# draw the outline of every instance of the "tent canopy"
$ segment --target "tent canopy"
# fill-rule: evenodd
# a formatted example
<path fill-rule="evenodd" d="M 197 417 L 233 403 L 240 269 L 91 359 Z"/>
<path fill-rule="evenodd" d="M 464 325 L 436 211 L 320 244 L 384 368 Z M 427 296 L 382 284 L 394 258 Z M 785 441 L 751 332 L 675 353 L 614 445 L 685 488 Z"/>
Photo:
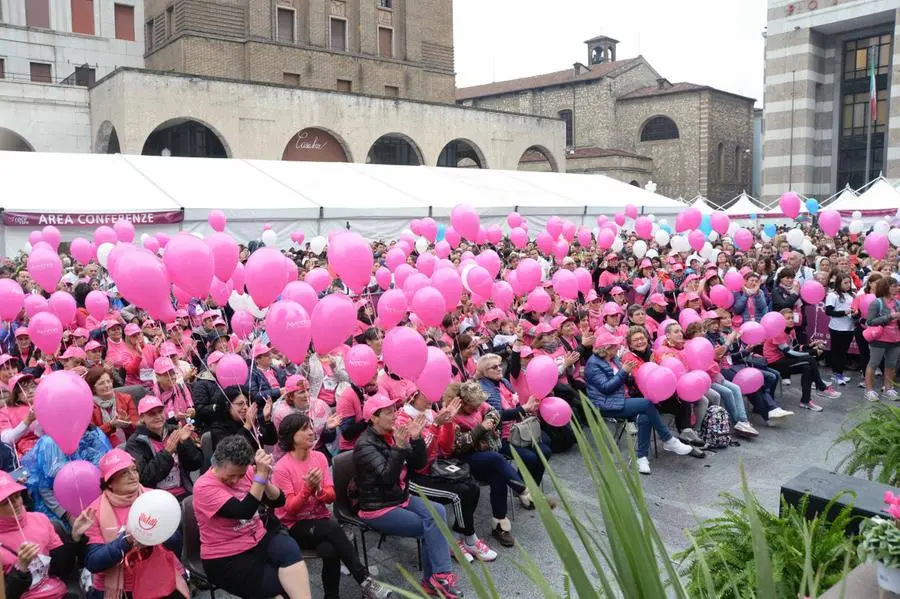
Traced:
<path fill-rule="evenodd" d="M 697 196 L 690 205 L 690 207 L 698 209 L 703 214 L 711 214 L 717 210 L 709 204 L 707 199 L 702 196 Z"/>
<path fill-rule="evenodd" d="M 764 210 L 756 204 L 746 192 L 743 192 L 732 205 L 724 211 L 730 216 L 757 214 Z"/>
<path fill-rule="evenodd" d="M 871 211 L 896 211 L 900 205 L 900 193 L 885 180 L 880 178 L 870 185 L 867 190 L 858 197 L 847 189 L 833 202 L 827 208 L 835 210 L 858 210 L 862 212 Z"/>

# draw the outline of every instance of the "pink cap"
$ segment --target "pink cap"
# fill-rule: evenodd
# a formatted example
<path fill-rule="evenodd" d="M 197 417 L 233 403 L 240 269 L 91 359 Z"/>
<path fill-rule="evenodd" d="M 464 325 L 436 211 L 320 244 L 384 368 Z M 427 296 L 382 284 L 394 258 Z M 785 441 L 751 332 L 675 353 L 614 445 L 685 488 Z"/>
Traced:
<path fill-rule="evenodd" d="M 394 405 L 396 403 L 387 396 L 381 393 L 380 393 L 368 398 L 363 405 L 363 417 L 366 421 L 371 420 L 375 413 L 380 410 Z"/>
<path fill-rule="evenodd" d="M 65 352 L 61 355 L 61 359 L 68 359 L 73 358 L 86 359 L 86 354 L 84 349 L 72 346 L 67 348 Z"/>
<path fill-rule="evenodd" d="M 214 326 L 227 326 L 226 322 L 223 318 L 219 317 L 217 318 L 216 318 L 214 322 Z"/>
<path fill-rule="evenodd" d="M 130 454 L 123 450 L 118 448 L 114 448 L 103 456 L 100 460 L 98 464 L 101 474 L 102 479 L 107 482 L 117 473 L 130 467 L 134 464 L 134 459 Z"/>
<path fill-rule="evenodd" d="M 585 300 L 586 298 L 586 302 L 591 302 L 596 301 L 600 299 L 595 290 L 591 289 L 587 294 Z"/>
<path fill-rule="evenodd" d="M 177 309 L 175 313 L 176 318 L 189 318 L 189 315 L 186 309 Z"/>
<path fill-rule="evenodd" d="M 226 355 L 222 352 L 218 351 L 214 351 L 207 356 L 207 365 L 211 365 L 215 364 L 222 359 Z"/>
<path fill-rule="evenodd" d="M 610 294 L 613 295 L 623 294 L 625 293 L 623 289 L 619 286 L 615 286 L 611 289 Z"/>
<path fill-rule="evenodd" d="M 167 357 L 160 357 L 155 360 L 153 366 L 155 374 L 162 374 L 176 370 L 175 365 L 171 359 Z"/>
<path fill-rule="evenodd" d="M 608 261 L 613 259 L 618 260 L 619 256 L 615 253 L 610 253 L 606 255 L 605 260 Z"/>
<path fill-rule="evenodd" d="M 167 324 L 166 327 L 167 332 L 170 331 L 181 328 L 181 325 L 176 322 L 172 322 Z"/>
<path fill-rule="evenodd" d="M 98 342 L 94 340 L 90 340 L 84 347 L 85 352 L 90 351 L 92 351 L 103 347 L 103 345 Z"/>
<path fill-rule="evenodd" d="M 659 306 L 665 307 L 668 303 L 664 295 L 660 293 L 653 293 L 648 297 L 647 303 L 653 304 Z"/>
<path fill-rule="evenodd" d="M 701 299 L 699 295 L 697 293 L 693 292 L 686 292 L 684 295 L 684 301 L 687 302 L 692 301 L 699 300 Z"/>
<path fill-rule="evenodd" d="M 519 354 L 520 354 L 520 358 L 524 358 L 531 357 L 534 353 L 533 349 L 529 346 L 523 346 L 520 351 Z"/>
<path fill-rule="evenodd" d="M 718 320 L 720 318 L 717 312 L 713 311 L 706 311 L 701 314 L 701 319 L 703 320 L 714 319 Z"/>
<path fill-rule="evenodd" d="M 550 324 L 553 328 L 558 330 L 562 325 L 564 323 L 568 320 L 572 320 L 572 318 L 565 315 L 561 314 L 556 316 L 551 319 Z"/>
<path fill-rule="evenodd" d="M 142 415 L 156 408 L 165 406 L 157 396 L 147 395 L 140 400 L 137 409 L 139 415 Z"/>
<path fill-rule="evenodd" d="M 608 302 L 604 304 L 602 311 L 602 316 L 605 317 L 611 315 L 622 315 L 622 309 L 620 305 L 614 302 Z"/>
<path fill-rule="evenodd" d="M 744 276 L 745 279 L 749 274 L 754 274 L 751 268 L 747 266 L 745 266 L 740 269 L 740 274 Z"/>
<path fill-rule="evenodd" d="M 650 259 L 644 258 L 641 262 L 639 266 L 641 269 L 646 268 L 651 268 L 653 267 L 652 263 Z"/>
<path fill-rule="evenodd" d="M 310 386 L 306 378 L 301 375 L 292 375 L 286 379 L 283 391 L 285 394 L 300 390 L 309 390 Z"/>
<path fill-rule="evenodd" d="M 708 271 L 704 276 L 704 281 L 708 281 L 712 278 L 717 277 L 719 276 L 717 271 Z"/>
<path fill-rule="evenodd" d="M 258 344 L 253 346 L 252 353 L 252 358 L 254 359 L 266 354 L 273 350 L 272 348 L 262 344 Z"/>
<path fill-rule="evenodd" d="M 8 354 L 4 354 L 0 355 L 0 366 L 7 363 L 8 362 L 15 359 L 12 355 Z"/>
<path fill-rule="evenodd" d="M 142 330 L 139 326 L 133 323 L 130 323 L 125 326 L 124 330 L 125 336 L 131 336 L 137 334 L 141 334 Z"/>
<path fill-rule="evenodd" d="M 203 312 L 201 316 L 201 321 L 203 321 L 211 318 L 213 319 L 217 317 L 218 315 L 217 313 L 209 310 L 204 312 Z"/>
<path fill-rule="evenodd" d="M 29 332 L 27 327 L 23 326 L 16 328 L 15 335 L 15 337 L 25 336 L 29 336 Z"/>
<path fill-rule="evenodd" d="M 25 490 L 25 487 L 14 480 L 10 474 L 4 471 L 0 471 L 0 501 L 6 500 L 9 497 L 15 493 Z"/>
<path fill-rule="evenodd" d="M 684 269 L 684 267 L 683 265 L 679 263 L 676 263 L 671 266 L 672 271 L 673 270 L 676 271 L 680 271 Z"/>
<path fill-rule="evenodd" d="M 102 322 L 102 326 L 106 328 L 107 330 L 110 328 L 118 326 L 121 327 L 122 323 L 115 319 L 107 319 Z"/>
<path fill-rule="evenodd" d="M 10 392 L 14 392 L 16 385 L 22 380 L 27 378 L 32 380 L 34 379 L 33 375 L 26 373 L 21 373 L 15 375 L 11 377 L 8 383 L 8 387 Z"/>
<path fill-rule="evenodd" d="M 89 333 L 86 328 L 81 327 L 77 327 L 73 333 L 73 337 L 80 337 L 87 338 L 89 337 Z"/>
<path fill-rule="evenodd" d="M 541 323 L 535 327 L 535 335 L 547 334 L 550 333 L 555 332 L 556 329 L 549 323 Z"/>
<path fill-rule="evenodd" d="M 160 356 L 166 357 L 177 356 L 178 354 L 178 350 L 174 343 L 169 342 L 165 342 L 160 345 L 159 352 Z"/>
<path fill-rule="evenodd" d="M 682 285 L 686 284 L 694 280 L 698 280 L 700 279 L 699 275 L 695 274 L 689 274 L 691 275 L 687 275 L 682 283 Z"/>
<path fill-rule="evenodd" d="M 504 319 L 504 313 L 497 308 L 492 308 L 481 320 L 486 323 L 494 321 Z"/>
<path fill-rule="evenodd" d="M 605 328 L 601 327 L 596 330 L 594 344 L 595 347 L 601 347 L 613 345 L 622 345 L 623 341 L 623 337 L 614 335 Z"/>

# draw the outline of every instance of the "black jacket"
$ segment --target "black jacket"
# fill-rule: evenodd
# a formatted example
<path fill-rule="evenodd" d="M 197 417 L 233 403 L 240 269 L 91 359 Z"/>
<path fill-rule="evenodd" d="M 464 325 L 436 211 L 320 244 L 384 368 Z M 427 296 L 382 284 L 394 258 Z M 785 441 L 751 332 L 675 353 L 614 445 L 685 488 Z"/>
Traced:
<path fill-rule="evenodd" d="M 194 405 L 196 422 L 199 429 L 206 431 L 213 422 L 218 411 L 223 410 L 227 411 L 227 400 L 213 374 L 205 369 L 198 377 L 191 386 L 191 394 Z"/>
<path fill-rule="evenodd" d="M 274 445 L 277 441 L 277 434 L 273 423 L 264 423 L 260 414 L 257 419 L 257 426 L 259 433 L 258 439 L 254 438 L 254 434 L 250 431 L 240 422 L 233 420 L 229 414 L 225 413 L 220 415 L 209 428 L 213 450 L 223 438 L 233 435 L 240 435 L 244 436 L 255 450 L 261 445 Z"/>
<path fill-rule="evenodd" d="M 396 506 L 406 501 L 409 496 L 408 482 L 401 486 L 400 475 L 405 464 L 408 471 L 416 471 L 424 468 L 427 462 L 427 448 L 422 438 L 411 441 L 409 447 L 401 448 L 389 445 L 370 425 L 358 438 L 353 452 L 354 458 L 356 484 L 359 491 L 359 506 L 361 510 L 371 511 Z"/>
<path fill-rule="evenodd" d="M 158 436 L 142 425 L 138 425 L 134 433 L 126 442 L 125 449 L 135 460 L 139 473 L 141 485 L 148 488 L 154 488 L 167 477 L 175 464 L 174 456 L 165 451 L 156 451 L 150 440 L 163 441 L 162 437 Z M 181 485 L 189 494 L 192 490 L 192 484 L 190 472 L 200 470 L 203 465 L 203 456 L 201 450 L 193 440 L 189 439 L 179 444 L 176 451 L 180 470 Z M 175 427 L 167 426 L 164 431 L 165 436 L 174 431 Z"/>
<path fill-rule="evenodd" d="M 776 284 L 773 288 L 771 297 L 772 301 L 772 311 L 779 311 L 786 308 L 793 308 L 796 303 L 800 298 L 800 294 L 791 292 Z"/>

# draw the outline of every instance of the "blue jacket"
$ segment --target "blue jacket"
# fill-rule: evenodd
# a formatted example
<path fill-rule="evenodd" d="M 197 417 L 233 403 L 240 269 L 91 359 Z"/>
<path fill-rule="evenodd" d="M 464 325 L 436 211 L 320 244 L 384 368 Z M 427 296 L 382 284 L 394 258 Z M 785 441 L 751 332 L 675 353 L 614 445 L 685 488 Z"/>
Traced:
<path fill-rule="evenodd" d="M 497 410 L 501 417 L 501 421 L 515 420 L 520 414 L 524 414 L 524 410 L 519 406 L 509 409 L 503 409 L 500 390 L 500 384 L 504 385 L 509 391 L 514 392 L 512 387 L 508 380 L 502 379 L 499 381 L 494 381 L 485 377 L 480 379 L 480 385 L 487 395 L 487 403 L 493 408 Z"/>
<path fill-rule="evenodd" d="M 765 297 L 761 290 L 752 296 L 748 296 L 742 291 L 734 292 L 734 303 L 731 310 L 733 314 L 737 315 L 742 317 L 744 322 L 752 320 L 759 322 L 764 314 L 768 312 L 768 306 Z M 751 319 L 749 314 L 748 305 L 750 301 L 754 301 L 755 311 L 755 316 Z"/>
<path fill-rule="evenodd" d="M 592 355 L 587 362 L 584 373 L 588 397 L 592 404 L 601 411 L 618 411 L 624 408 L 625 400 L 625 384 L 627 376 L 618 359 L 614 359 L 614 364 L 620 369 L 614 373 L 610 363 L 596 355 Z"/>
<path fill-rule="evenodd" d="M 280 389 L 276 388 L 272 388 L 265 375 L 261 370 L 254 365 L 249 374 L 248 379 L 248 384 L 251 400 L 258 402 L 261 408 L 267 398 L 271 398 L 273 401 L 278 399 L 281 395 Z M 276 377 L 283 384 L 278 372 L 276 370 Z"/>

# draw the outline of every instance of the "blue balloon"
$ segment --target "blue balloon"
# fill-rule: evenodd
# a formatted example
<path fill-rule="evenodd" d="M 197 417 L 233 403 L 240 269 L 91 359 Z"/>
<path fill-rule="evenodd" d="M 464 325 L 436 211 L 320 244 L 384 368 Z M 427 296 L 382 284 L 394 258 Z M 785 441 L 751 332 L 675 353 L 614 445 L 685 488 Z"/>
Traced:
<path fill-rule="evenodd" d="M 661 226 L 660 224 L 660 229 L 671 235 L 673 233 L 673 229 L 667 224 L 662 224 Z"/>
<path fill-rule="evenodd" d="M 766 224 L 763 230 L 766 235 L 771 238 L 775 236 L 777 232 L 776 226 L 773 224 Z"/>
<path fill-rule="evenodd" d="M 750 213 L 749 218 L 752 220 L 756 220 L 757 218 L 757 214 L 755 213 Z"/>
<path fill-rule="evenodd" d="M 806 207 L 809 213 L 813 215 L 817 214 L 820 208 L 820 205 L 818 201 L 814 199 L 807 199 L 806 203 Z"/>
<path fill-rule="evenodd" d="M 444 240 L 445 236 L 446 226 L 439 223 L 437 226 L 437 230 L 435 240 L 436 242 Z"/>
<path fill-rule="evenodd" d="M 699 228 L 703 232 L 705 236 L 709 236 L 712 230 L 710 214 L 703 214 Z"/>

